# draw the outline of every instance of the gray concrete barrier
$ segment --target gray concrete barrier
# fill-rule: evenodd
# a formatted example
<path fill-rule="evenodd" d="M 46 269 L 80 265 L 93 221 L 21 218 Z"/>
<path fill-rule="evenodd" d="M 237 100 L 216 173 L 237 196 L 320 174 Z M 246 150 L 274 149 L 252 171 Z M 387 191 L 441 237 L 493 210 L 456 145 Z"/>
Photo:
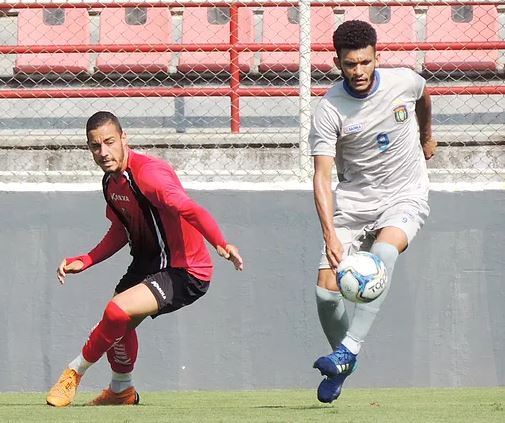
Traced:
<path fill-rule="evenodd" d="M 191 191 L 192 196 L 212 212 L 221 225 L 228 240 L 238 245 L 247 262 L 245 272 L 238 273 L 214 254 L 216 270 L 210 293 L 193 305 L 173 314 L 144 322 L 139 329 L 140 351 L 135 374 L 135 385 L 141 390 L 241 389 L 317 387 L 320 378 L 311 367 L 314 359 L 329 350 L 318 322 L 314 297 L 314 289 L 321 237 L 310 191 L 222 191 Z M 480 192 L 432 192 L 431 198 L 432 213 L 426 225 L 398 262 L 391 292 L 360 356 L 360 368 L 348 381 L 348 387 L 471 386 L 496 386 L 505 384 L 505 315 L 503 311 L 505 296 L 503 246 L 505 242 L 505 191 L 484 191 Z M 0 391 L 44 391 L 56 380 L 64 366 L 79 352 L 91 328 L 100 318 L 104 307 L 130 259 L 125 251 L 79 275 L 70 276 L 64 286 L 59 286 L 54 274 L 61 257 L 85 252 L 101 238 L 107 228 L 101 192 L 0 192 L 0 261 L 2 270 L 0 280 Z M 82 382 L 82 390 L 100 389 L 109 382 L 108 362 L 104 358 L 89 370 Z"/>

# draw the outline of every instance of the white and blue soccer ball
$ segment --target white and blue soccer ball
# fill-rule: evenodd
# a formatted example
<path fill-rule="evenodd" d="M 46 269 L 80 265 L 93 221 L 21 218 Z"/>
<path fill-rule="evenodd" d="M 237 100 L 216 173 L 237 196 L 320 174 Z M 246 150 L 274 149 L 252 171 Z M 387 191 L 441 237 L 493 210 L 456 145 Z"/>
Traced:
<path fill-rule="evenodd" d="M 337 283 L 344 298 L 355 303 L 367 303 L 372 301 L 379 297 L 384 291 L 387 283 L 387 275 L 385 266 L 381 259 L 377 256 L 368 252 L 360 251 L 345 257 L 340 263 L 337 269 Z"/>

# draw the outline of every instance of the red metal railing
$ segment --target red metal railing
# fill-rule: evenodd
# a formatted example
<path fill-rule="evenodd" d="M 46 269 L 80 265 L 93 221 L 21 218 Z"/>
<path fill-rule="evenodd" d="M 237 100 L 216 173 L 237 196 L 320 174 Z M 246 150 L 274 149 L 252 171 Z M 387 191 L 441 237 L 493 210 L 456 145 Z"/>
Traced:
<path fill-rule="evenodd" d="M 167 97 L 226 96 L 230 98 L 230 125 L 232 133 L 238 133 L 240 129 L 240 97 L 254 97 L 299 96 L 299 89 L 291 87 L 240 87 L 239 53 L 244 52 L 270 52 L 275 51 L 290 52 L 299 51 L 299 44 L 295 43 L 270 44 L 264 43 L 239 43 L 238 13 L 239 7 L 272 7 L 297 5 L 298 1 L 269 1 L 265 0 L 243 4 L 220 2 L 203 2 L 199 3 L 167 2 L 81 3 L 22 3 L 0 4 L 0 9 L 49 8 L 75 8 L 102 9 L 108 7 L 122 8 L 127 7 L 192 7 L 210 6 L 230 8 L 230 33 L 229 44 L 143 44 L 139 45 L 123 44 L 53 45 L 0 45 L 0 54 L 67 53 L 134 52 L 178 52 L 215 51 L 228 52 L 230 56 L 230 80 L 229 87 L 198 87 L 180 88 L 162 87 L 107 89 L 86 88 L 82 89 L 0 89 L 0 98 L 74 98 L 113 97 Z M 386 43 L 379 43 L 376 49 L 389 51 L 467 50 L 490 50 L 505 49 L 505 41 L 491 41 L 487 42 Z M 432 95 L 497 94 L 505 94 L 505 85 L 468 86 L 434 87 L 427 88 Z M 376 4 L 393 6 L 398 5 L 408 6 L 439 5 L 435 0 L 410 2 L 384 0 Z M 311 47 L 312 51 L 333 51 L 332 44 L 312 43 Z M 312 96 L 323 96 L 328 88 L 318 87 L 311 90 Z M 474 1 L 471 5 L 498 5 L 499 1 Z M 321 6 L 343 7 L 350 4 L 341 2 L 328 2 Z M 370 2 L 358 2 L 352 6 L 363 5 L 370 6 Z M 448 1 L 444 5 L 461 5 L 461 3 Z"/>
<path fill-rule="evenodd" d="M 70 3 L 62 1 L 56 1 L 48 3 L 26 2 L 21 2 L 17 3 L 13 2 L 0 4 L 0 9 L 46 8 L 76 8 L 97 9 L 115 7 L 115 8 L 136 7 L 220 7 L 227 7 L 236 3 L 221 1 L 194 1 L 190 2 L 182 0 L 180 1 L 153 1 L 137 2 L 133 1 L 115 2 L 104 1 L 102 2 Z M 463 5 L 461 0 L 447 0 L 442 3 L 436 0 L 429 0 L 407 1 L 399 0 L 363 1 L 357 0 L 352 2 L 340 0 L 342 1 L 326 1 L 319 6 L 341 7 L 356 6 L 417 6 L 444 5 L 450 5 L 459 6 Z M 297 6 L 300 2 L 296 0 L 286 0 L 282 1 L 270 0 L 260 0 L 258 1 L 250 1 L 245 4 L 238 4 L 238 6 L 245 7 L 268 7 Z M 504 3 L 500 0 L 476 0 L 464 2 L 467 5 L 501 5 Z"/>

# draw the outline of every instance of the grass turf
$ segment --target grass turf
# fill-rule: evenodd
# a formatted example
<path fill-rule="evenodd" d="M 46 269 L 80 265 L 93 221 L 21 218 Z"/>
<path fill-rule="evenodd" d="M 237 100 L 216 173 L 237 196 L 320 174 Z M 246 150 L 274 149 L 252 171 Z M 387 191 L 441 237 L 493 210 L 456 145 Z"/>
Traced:
<path fill-rule="evenodd" d="M 137 406 L 88 407 L 84 404 L 95 395 L 91 393 L 79 393 L 72 405 L 65 408 L 55 408 L 45 405 L 45 393 L 0 393 L 0 422 L 49 422 L 53 423 L 90 422 L 96 423 L 163 422 L 287 422 L 330 422 L 349 423 L 380 422 L 396 423 L 477 422 L 505 422 L 505 388 L 437 389 L 409 389 L 349 389 L 344 391 L 339 400 L 330 405 L 318 403 L 313 390 L 267 390 L 232 392 L 199 391 L 195 392 L 151 392 L 141 393 L 141 403 Z"/>

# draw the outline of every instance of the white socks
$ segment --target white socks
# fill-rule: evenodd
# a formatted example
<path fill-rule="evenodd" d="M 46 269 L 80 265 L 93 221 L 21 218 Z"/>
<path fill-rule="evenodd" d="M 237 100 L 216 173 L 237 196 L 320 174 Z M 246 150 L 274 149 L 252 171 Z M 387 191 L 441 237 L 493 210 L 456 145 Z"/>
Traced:
<path fill-rule="evenodd" d="M 118 373 L 113 371 L 110 385 L 110 389 L 114 392 L 117 393 L 121 392 L 130 387 L 133 386 L 132 377 L 132 373 Z M 78 374 L 82 376 L 89 367 L 93 364 L 84 359 L 82 353 L 73 360 L 68 364 L 68 368 L 75 370 Z"/>
<path fill-rule="evenodd" d="M 342 343 L 349 351 L 355 355 L 357 355 L 361 349 L 361 345 L 363 342 L 362 340 L 358 340 L 353 338 L 353 337 L 348 334 L 343 340 Z"/>
<path fill-rule="evenodd" d="M 112 377 L 110 385 L 110 389 L 114 392 L 117 393 L 121 392 L 130 387 L 133 386 L 132 377 L 132 373 L 119 373 L 112 371 Z"/>
<path fill-rule="evenodd" d="M 68 365 L 69 368 L 75 370 L 78 374 L 82 376 L 85 372 L 93 363 L 89 362 L 85 360 L 81 352 L 75 359 L 71 361 Z"/>

